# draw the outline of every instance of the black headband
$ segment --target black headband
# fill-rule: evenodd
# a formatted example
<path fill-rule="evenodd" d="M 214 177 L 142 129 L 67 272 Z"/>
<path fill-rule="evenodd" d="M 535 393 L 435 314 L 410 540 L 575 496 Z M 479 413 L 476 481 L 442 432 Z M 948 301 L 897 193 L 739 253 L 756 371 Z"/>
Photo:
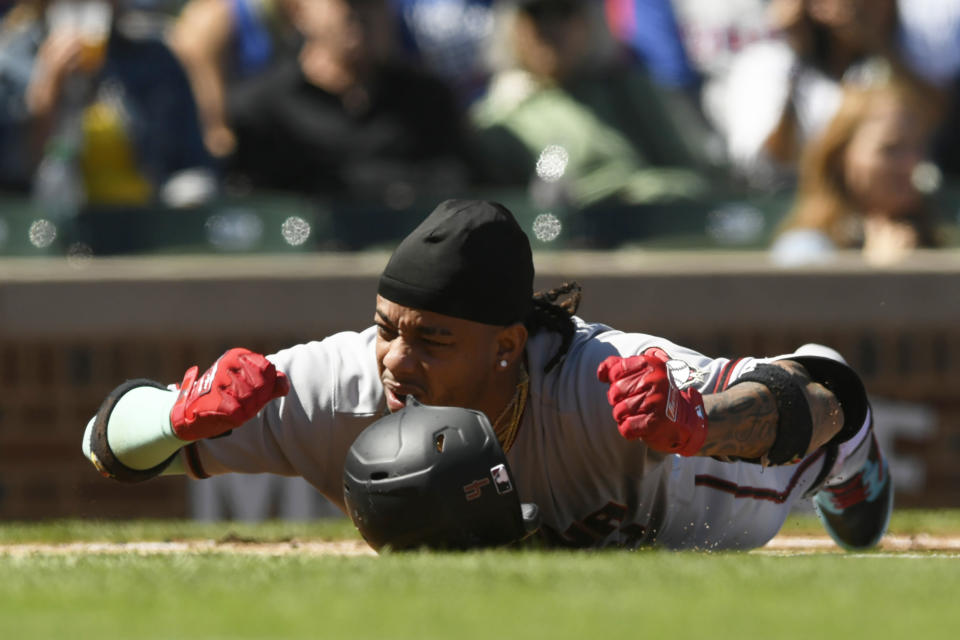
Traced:
<path fill-rule="evenodd" d="M 497 203 L 485 201 L 449 200 L 442 203 L 412 232 L 399 245 L 391 257 L 380 278 L 378 292 L 382 297 L 401 305 L 487 324 L 503 326 L 523 321 L 532 304 L 534 268 L 529 240 L 509 210 Z"/>

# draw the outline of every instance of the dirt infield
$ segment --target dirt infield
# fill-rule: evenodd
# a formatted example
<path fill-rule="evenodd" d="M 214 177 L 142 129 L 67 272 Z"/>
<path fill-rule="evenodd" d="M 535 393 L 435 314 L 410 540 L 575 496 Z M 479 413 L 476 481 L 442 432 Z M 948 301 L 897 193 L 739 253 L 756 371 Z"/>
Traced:
<path fill-rule="evenodd" d="M 360 540 L 326 541 L 308 541 L 294 540 L 279 542 L 267 542 L 226 539 L 222 540 L 196 540 L 149 542 L 92 542 L 0 544 L 0 556 L 17 557 L 40 555 L 86 555 L 109 554 L 159 555 L 172 554 L 240 554 L 266 556 L 302 555 L 313 556 L 372 556 L 376 553 Z M 945 555 L 960 557 L 960 536 L 915 535 L 888 535 L 881 542 L 877 550 L 894 554 L 938 552 Z M 845 553 L 826 536 L 810 536 L 782 535 L 775 538 L 765 546 L 753 553 L 784 555 L 798 555 L 818 553 Z"/>
<path fill-rule="evenodd" d="M 877 550 L 894 553 L 927 552 L 943 552 L 960 557 L 960 536 L 946 536 L 923 534 L 906 535 L 892 534 L 884 537 L 878 546 Z M 757 550 L 758 553 L 827 553 L 831 552 L 844 553 L 828 536 L 812 536 L 782 535 L 776 537 L 761 549 Z"/>
<path fill-rule="evenodd" d="M 0 546 L 0 555 L 19 556 L 43 554 L 56 555 L 134 554 L 139 555 L 189 554 L 213 553 L 276 556 L 297 554 L 317 556 L 331 555 L 342 556 L 372 556 L 377 554 L 367 545 L 360 540 L 332 541 L 315 541 L 253 542 L 230 540 L 187 540 L 183 541 L 141 542 L 96 542 L 48 543 L 23 543 Z"/>

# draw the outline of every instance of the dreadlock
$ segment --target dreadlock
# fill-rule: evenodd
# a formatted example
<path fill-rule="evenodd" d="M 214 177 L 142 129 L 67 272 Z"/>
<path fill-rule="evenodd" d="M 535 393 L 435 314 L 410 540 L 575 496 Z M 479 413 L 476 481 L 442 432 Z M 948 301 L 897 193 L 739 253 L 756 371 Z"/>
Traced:
<path fill-rule="evenodd" d="M 533 306 L 523 322 L 531 336 L 542 330 L 554 331 L 560 334 L 562 339 L 560 347 L 544 368 L 544 373 L 548 372 L 561 362 L 565 356 L 571 344 L 577 327 L 571 318 L 576 312 L 582 297 L 582 287 L 576 281 L 571 281 L 549 290 L 535 293 L 533 297 Z"/>

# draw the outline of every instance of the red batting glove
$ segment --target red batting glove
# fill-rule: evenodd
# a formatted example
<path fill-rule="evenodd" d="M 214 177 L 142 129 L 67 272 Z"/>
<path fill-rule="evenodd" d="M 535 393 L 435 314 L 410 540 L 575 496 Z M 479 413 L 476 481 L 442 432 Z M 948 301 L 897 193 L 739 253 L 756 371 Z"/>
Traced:
<path fill-rule="evenodd" d="M 610 385 L 607 396 L 621 435 L 628 440 L 641 439 L 652 449 L 666 453 L 678 453 L 684 456 L 695 456 L 705 442 L 707 431 L 705 412 L 701 395 L 696 388 L 679 389 L 668 372 L 666 364 L 670 357 L 660 349 L 652 349 L 645 354 L 626 358 L 610 356 L 599 365 L 597 372 L 598 379 Z"/>
<path fill-rule="evenodd" d="M 224 353 L 201 377 L 197 378 L 198 366 L 193 366 L 187 371 L 180 385 L 180 392 L 170 412 L 170 421 L 175 435 L 181 440 L 192 441 L 221 435 L 242 424 L 254 416 L 272 399 L 286 395 L 290 388 L 288 378 L 262 355 L 240 348 L 233 348 Z"/>

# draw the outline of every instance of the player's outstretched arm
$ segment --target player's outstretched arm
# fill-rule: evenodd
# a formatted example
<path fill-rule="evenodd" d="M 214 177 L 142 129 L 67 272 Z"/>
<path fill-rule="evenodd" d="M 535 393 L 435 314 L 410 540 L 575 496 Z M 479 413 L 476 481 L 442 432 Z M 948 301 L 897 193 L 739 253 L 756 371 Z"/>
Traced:
<path fill-rule="evenodd" d="M 800 363 L 789 361 L 758 365 L 755 371 L 742 376 L 737 384 L 720 393 L 703 396 L 693 387 L 678 389 L 667 369 L 668 355 L 662 351 L 654 350 L 645 354 L 625 358 L 613 356 L 601 363 L 597 373 L 600 380 L 609 384 L 607 396 L 620 432 L 627 439 L 640 439 L 657 451 L 688 456 L 719 456 L 772 464 L 786 464 L 797 460 L 834 438 L 844 424 L 843 412 L 837 399 L 826 387 L 812 380 Z"/>
<path fill-rule="evenodd" d="M 235 348 L 226 352 L 200 377 L 198 366 L 190 367 L 176 391 L 150 380 L 133 380 L 123 383 L 109 395 L 87 427 L 83 441 L 83 453 L 104 476 L 127 482 L 141 481 L 158 475 L 168 468 L 179 449 L 189 442 L 224 435 L 253 417 L 271 400 L 289 393 L 289 383 L 285 375 L 263 356 L 245 349 Z"/>
<path fill-rule="evenodd" d="M 716 394 L 703 396 L 709 428 L 699 455 L 727 456 L 732 458 L 768 460 L 780 464 L 801 458 L 827 443 L 837 435 L 844 423 L 844 414 L 836 396 L 820 383 L 813 381 L 803 366 L 789 359 L 758 366 L 759 374 Z"/>

